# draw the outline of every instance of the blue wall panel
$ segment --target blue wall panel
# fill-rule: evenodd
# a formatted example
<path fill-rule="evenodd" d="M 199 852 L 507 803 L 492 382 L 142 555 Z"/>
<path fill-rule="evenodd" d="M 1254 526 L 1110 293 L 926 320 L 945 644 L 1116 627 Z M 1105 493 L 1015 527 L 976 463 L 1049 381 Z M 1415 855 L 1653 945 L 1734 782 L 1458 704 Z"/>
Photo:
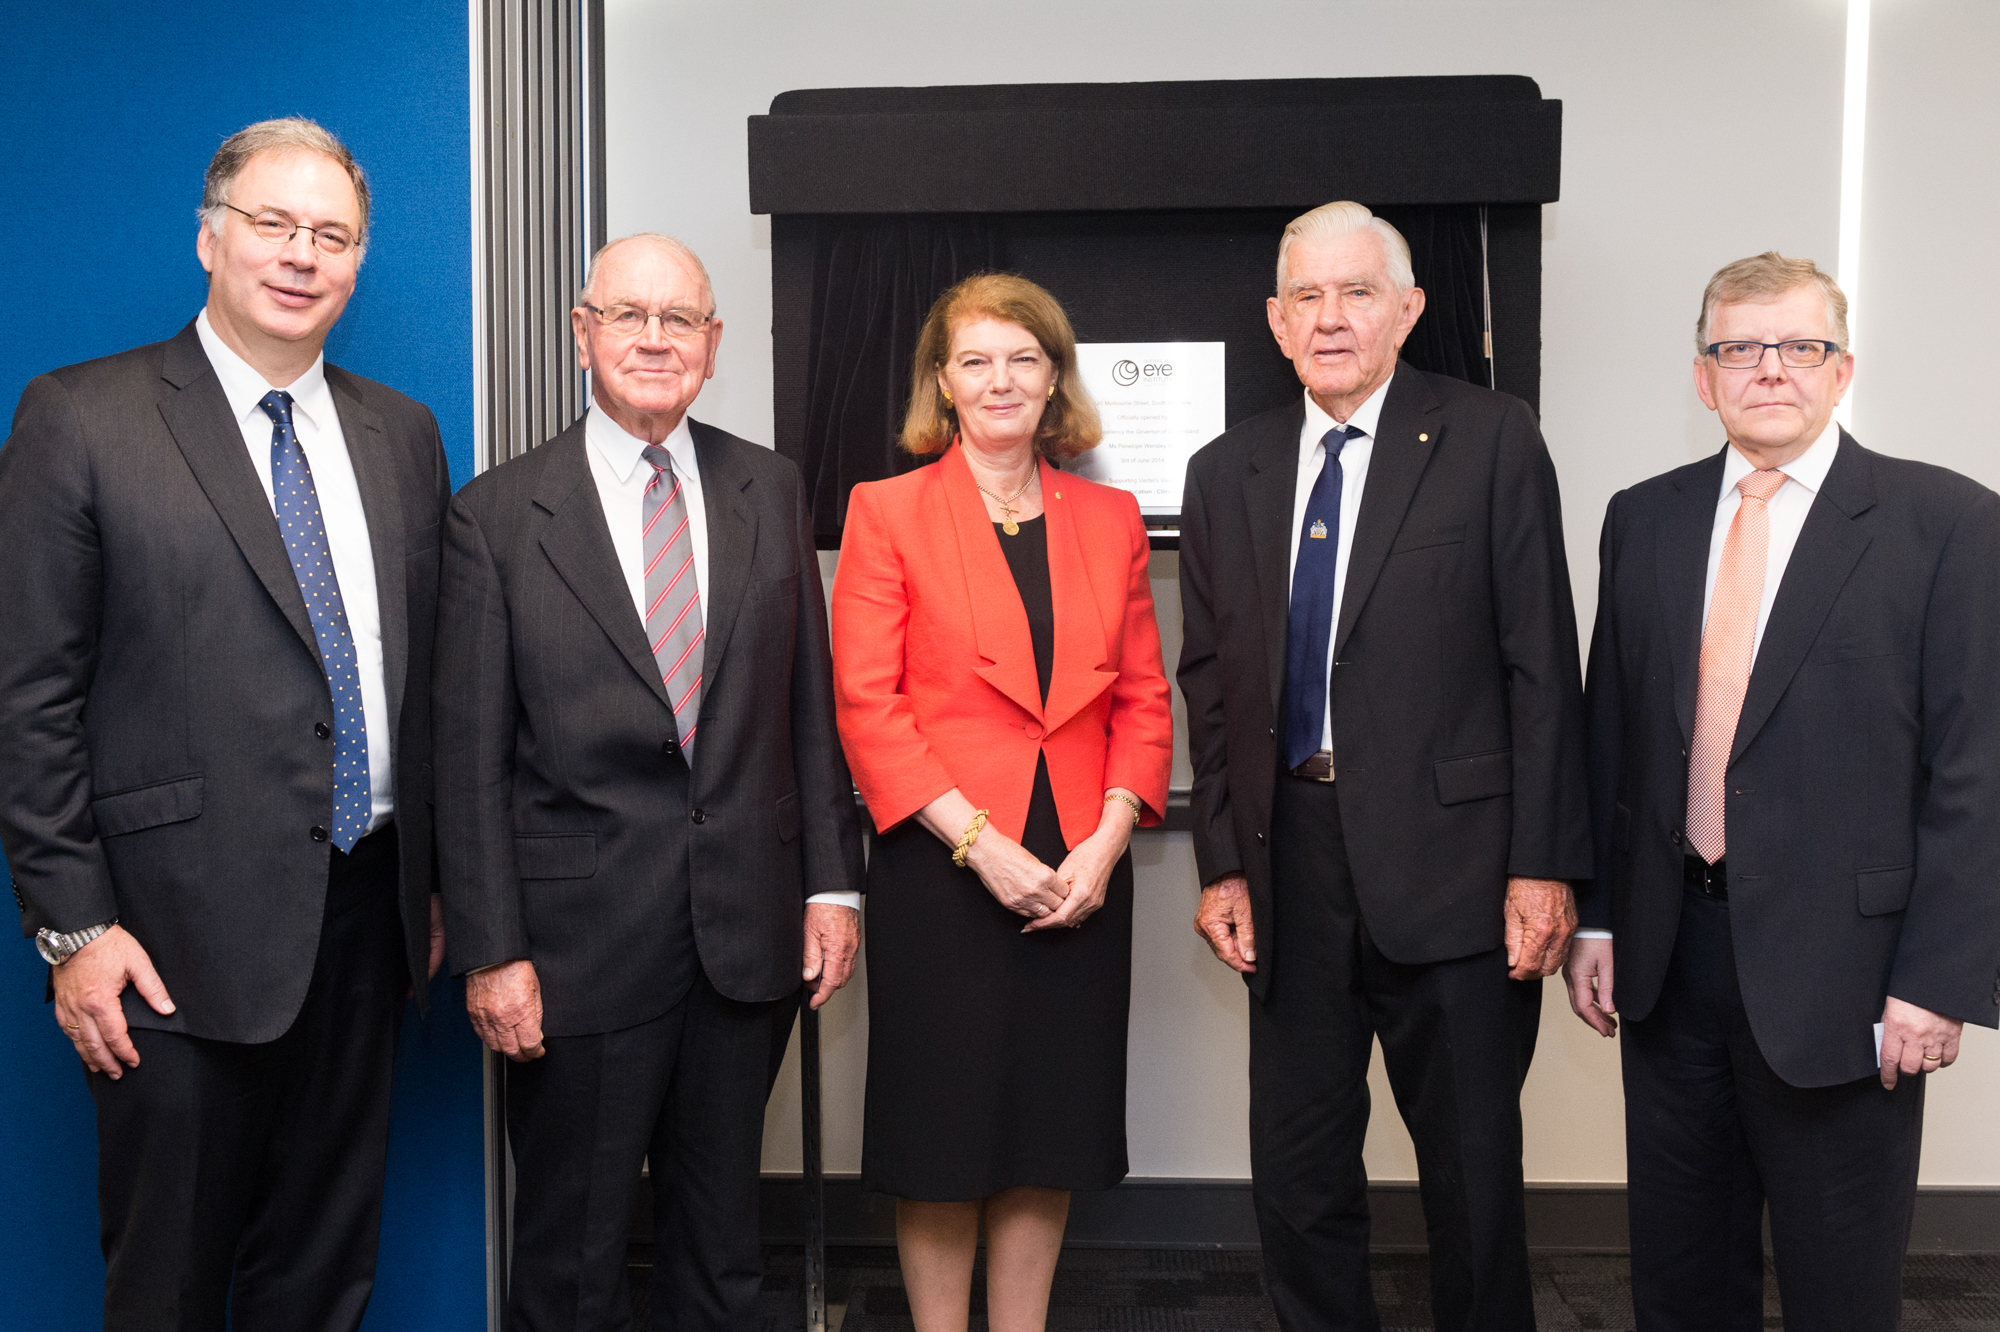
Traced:
<path fill-rule="evenodd" d="M 328 345 L 329 360 L 413 395 L 436 411 L 457 482 L 471 476 L 473 440 L 467 7 L 462 0 L 402 0 L 398 4 L 328 9 L 185 0 L 172 4 L 8 5 L 0 51 L 0 203 L 7 219 L 0 243 L 0 412 L 8 413 L 34 373 L 173 335 L 203 304 L 206 280 L 193 252 L 202 172 L 221 139 L 246 123 L 276 115 L 307 114 L 343 137 L 363 164 L 375 195 L 370 250 L 355 296 Z M 42 1002 L 45 971 L 30 945 L 4 932 L 0 949 L 0 1250 L 15 1278 L 0 1305 L 0 1328 L 97 1328 L 103 1273 L 96 1240 L 94 1116 L 77 1062 Z M 438 984 L 430 1021 L 409 1020 L 402 1040 L 378 1286 L 368 1328 L 476 1329 L 485 1326 L 479 1058 L 456 985 Z"/>

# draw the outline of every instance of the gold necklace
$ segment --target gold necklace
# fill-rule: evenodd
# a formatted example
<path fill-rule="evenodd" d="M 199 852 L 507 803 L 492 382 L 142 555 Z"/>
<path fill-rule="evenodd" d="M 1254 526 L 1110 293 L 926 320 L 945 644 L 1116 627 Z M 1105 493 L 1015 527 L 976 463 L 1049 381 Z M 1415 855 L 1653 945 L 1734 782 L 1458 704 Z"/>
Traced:
<path fill-rule="evenodd" d="M 1020 499 L 1039 476 L 1039 468 L 1032 470 L 1028 478 L 1012 497 L 1004 499 L 988 490 L 975 479 L 975 486 L 985 495 L 994 500 L 1002 515 L 1002 532 L 1008 536 L 1018 535 L 1020 528 L 1014 517 L 1015 512 L 1014 501 Z"/>

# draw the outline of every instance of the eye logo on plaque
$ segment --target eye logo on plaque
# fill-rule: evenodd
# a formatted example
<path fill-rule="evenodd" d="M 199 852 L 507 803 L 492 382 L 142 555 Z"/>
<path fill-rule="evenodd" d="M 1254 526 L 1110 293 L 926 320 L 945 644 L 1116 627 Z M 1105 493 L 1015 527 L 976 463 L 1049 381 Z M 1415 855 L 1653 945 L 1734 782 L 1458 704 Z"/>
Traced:
<path fill-rule="evenodd" d="M 1314 539 L 1326 539 L 1328 535 L 1328 529 L 1324 519 L 1315 519 L 1309 531 L 1310 537 Z"/>
<path fill-rule="evenodd" d="M 1197 450 L 1224 431 L 1224 343 L 1080 343 L 1077 347 L 1078 368 L 1084 385 L 1099 408 L 1104 441 L 1071 464 L 1070 471 L 1132 492 L 1145 515 L 1178 515 L 1187 460 Z"/>

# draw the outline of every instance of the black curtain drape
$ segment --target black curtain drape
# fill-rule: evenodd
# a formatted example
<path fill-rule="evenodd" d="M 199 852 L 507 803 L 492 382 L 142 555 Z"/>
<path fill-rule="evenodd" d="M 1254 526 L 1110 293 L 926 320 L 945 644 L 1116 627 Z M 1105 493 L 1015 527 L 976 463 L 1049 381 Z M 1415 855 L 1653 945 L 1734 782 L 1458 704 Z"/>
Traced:
<path fill-rule="evenodd" d="M 1488 360 L 1485 351 L 1484 270 L 1477 206 L 1405 206 L 1372 209 L 1402 233 L 1411 247 L 1414 278 L 1426 294 L 1426 309 L 1403 348 L 1402 357 L 1415 367 L 1490 388 Z"/>
<path fill-rule="evenodd" d="M 848 494 L 856 483 L 886 478 L 919 463 L 896 445 L 910 392 L 911 363 L 923 321 L 939 295 L 966 275 L 1002 266 L 999 236 L 992 219 L 977 215 L 824 217 L 818 227 L 807 373 L 807 406 L 801 462 L 812 503 L 816 538 L 835 546 L 844 523 Z"/>
<path fill-rule="evenodd" d="M 1230 425 L 1298 393 L 1297 380 L 1269 337 L 1261 302 L 1271 291 L 1277 236 L 1301 208 L 1134 214 L 1091 214 L 823 215 L 813 220 L 812 299 L 804 356 L 804 424 L 797 455 L 811 497 L 815 535 L 822 548 L 837 547 L 851 488 L 920 465 L 896 445 L 910 390 L 911 361 L 922 322 L 938 295 L 968 274 L 991 270 L 1017 271 L 1048 286 L 1066 306 L 1082 340 L 1218 340 L 1228 344 Z M 1409 241 L 1415 278 L 1426 293 L 1427 307 L 1403 349 L 1403 358 L 1419 368 L 1486 386 L 1483 271 L 1477 206 L 1378 207 Z"/>

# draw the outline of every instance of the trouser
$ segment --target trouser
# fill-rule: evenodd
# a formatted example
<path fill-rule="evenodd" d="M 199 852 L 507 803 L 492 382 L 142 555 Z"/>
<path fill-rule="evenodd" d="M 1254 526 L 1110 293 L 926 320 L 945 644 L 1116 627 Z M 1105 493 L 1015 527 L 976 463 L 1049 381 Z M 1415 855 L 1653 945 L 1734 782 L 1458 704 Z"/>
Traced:
<path fill-rule="evenodd" d="M 1268 1284 L 1282 1326 L 1291 1332 L 1380 1328 L 1368 1271 L 1369 1213 L 1362 1150 L 1371 1107 L 1367 1081 L 1372 1038 L 1379 1037 L 1392 1090 L 1416 1149 L 1430 1251 L 1433 1316 L 1439 1330 L 1534 1328 L 1526 1249 L 1519 1098 L 1537 1035 L 1542 984 L 1509 980 L 1504 948 L 1434 964 L 1405 965 L 1378 950 L 1356 903 L 1333 784 L 1279 777 L 1272 828 L 1275 956 L 1268 998 L 1251 1002 L 1251 1142 L 1254 1192 Z"/>
<path fill-rule="evenodd" d="M 759 1187 L 765 1106 L 783 1058 L 799 997 L 743 1004 L 723 997 L 699 973 L 687 996 L 664 1015 L 631 1028 L 602 1034 L 545 1038 L 543 1058 L 508 1066 L 506 1104 L 516 1177 L 513 1257 L 506 1324 L 510 1332 L 622 1332 L 632 1325 L 626 1270 L 632 1211 L 643 1161 L 649 1163 L 654 1195 L 654 1258 L 651 1325 L 654 1329 L 754 1331 L 761 1274 Z"/>
<path fill-rule="evenodd" d="M 1766 1202 L 1785 1327 L 1792 1332 L 1871 1332 L 1898 1326 L 1902 1267 L 1912 1221 L 1922 1124 L 1923 1076 L 1904 1075 L 1890 1092 L 1874 1077 L 1818 1089 L 1783 1083 L 1762 1057 L 1744 1009 L 1734 956 L 1728 903 L 1691 892 L 1684 896 L 1678 937 L 1659 999 L 1644 1021 L 1626 1020 L 1622 1039 L 1634 1299 L 1639 1329 L 1726 1332 L 1764 1328 L 1762 1223 Z"/>
<path fill-rule="evenodd" d="M 361 1321 L 374 1283 L 396 1041 L 410 981 L 398 904 L 397 842 L 392 824 L 357 843 L 352 854 L 332 853 L 323 925 L 313 974 L 299 1014 L 284 1035 L 266 1044 L 238 1044 L 134 1027 L 130 1034 L 142 1062 L 119 1079 L 87 1074 L 97 1109 L 101 1235 L 106 1265 L 106 1331 L 239 1332 L 351 1332 Z"/>

